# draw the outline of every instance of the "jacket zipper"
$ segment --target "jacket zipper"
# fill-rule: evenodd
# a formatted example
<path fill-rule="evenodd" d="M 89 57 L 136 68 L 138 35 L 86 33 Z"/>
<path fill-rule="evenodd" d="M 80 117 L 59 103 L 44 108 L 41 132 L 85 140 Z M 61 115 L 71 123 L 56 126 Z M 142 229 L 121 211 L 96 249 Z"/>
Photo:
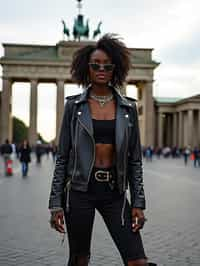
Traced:
<path fill-rule="evenodd" d="M 71 185 L 71 181 L 70 179 L 67 183 L 66 188 L 67 197 L 66 202 L 66 211 L 68 214 L 69 210 L 69 194 Z"/>
<path fill-rule="evenodd" d="M 74 167 L 72 175 L 72 179 L 70 180 L 73 180 L 75 174 L 77 161 L 77 154 L 76 156 L 77 148 L 77 136 L 78 128 L 77 130 L 78 124 L 76 124 L 75 139 L 75 146 L 74 150 L 76 150 L 74 152 L 75 156 L 75 160 Z"/>
<path fill-rule="evenodd" d="M 127 135 L 128 131 L 127 133 L 127 127 L 125 132 L 126 140 L 126 146 L 124 147 L 126 147 L 124 155 L 124 179 L 123 188 L 125 192 L 126 188 L 126 175 L 127 172 L 126 169 L 127 171 L 126 167 L 127 169 L 126 165 L 127 167 L 126 161 L 126 157 L 127 159 L 126 155 L 128 148 L 128 133 Z"/>
<path fill-rule="evenodd" d="M 76 126 L 75 137 L 75 146 L 74 150 L 75 150 L 74 152 L 75 156 L 75 160 L 74 167 L 71 180 L 68 181 L 66 185 L 66 190 L 64 191 L 67 191 L 66 207 L 66 211 L 68 214 L 69 210 L 69 198 L 70 194 L 69 196 L 70 193 L 71 183 L 74 177 L 75 171 L 76 170 L 77 158 L 76 153 L 77 143 L 76 139 L 77 141 L 77 127 L 78 123 Z"/>
<path fill-rule="evenodd" d="M 93 165 L 94 167 L 95 157 L 95 141 L 93 137 L 90 133 L 86 126 L 81 122 L 79 118 L 78 119 L 78 120 L 82 126 L 86 130 L 88 134 L 91 138 L 93 142 L 93 150 L 94 150 L 93 154 L 93 158 L 91 166 L 89 172 L 88 178 L 88 182 L 87 185 L 89 182 L 90 176 L 92 171 Z"/>
<path fill-rule="evenodd" d="M 128 138 L 127 129 L 126 127 L 125 135 L 126 139 L 126 143 L 124 157 L 124 181 L 123 185 L 124 195 L 123 205 L 121 215 L 121 221 L 123 227 L 125 223 L 124 214 L 126 202 L 126 154 L 128 146 Z"/>

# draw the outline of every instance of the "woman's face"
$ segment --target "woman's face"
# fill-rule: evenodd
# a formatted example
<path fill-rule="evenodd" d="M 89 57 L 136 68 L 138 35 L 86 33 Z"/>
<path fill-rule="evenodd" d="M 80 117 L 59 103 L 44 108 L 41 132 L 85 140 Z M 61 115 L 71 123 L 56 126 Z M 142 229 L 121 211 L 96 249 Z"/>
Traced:
<path fill-rule="evenodd" d="M 89 74 L 91 83 L 95 83 L 100 85 L 107 84 L 110 80 L 111 82 L 113 71 L 114 65 L 112 65 L 112 62 L 110 57 L 103 51 L 99 49 L 97 49 L 91 54 L 89 64 Z"/>

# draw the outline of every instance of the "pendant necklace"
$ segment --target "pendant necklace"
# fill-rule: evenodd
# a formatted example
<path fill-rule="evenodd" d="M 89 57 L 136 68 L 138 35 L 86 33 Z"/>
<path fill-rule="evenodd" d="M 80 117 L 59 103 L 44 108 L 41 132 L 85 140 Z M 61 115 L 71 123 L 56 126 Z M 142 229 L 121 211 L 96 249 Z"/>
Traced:
<path fill-rule="evenodd" d="M 90 98 L 94 99 L 94 100 L 98 101 L 98 102 L 100 105 L 100 107 L 104 107 L 105 104 L 113 99 L 113 94 L 108 95 L 104 96 L 106 95 L 101 96 L 103 95 L 99 96 L 101 95 L 90 94 Z"/>

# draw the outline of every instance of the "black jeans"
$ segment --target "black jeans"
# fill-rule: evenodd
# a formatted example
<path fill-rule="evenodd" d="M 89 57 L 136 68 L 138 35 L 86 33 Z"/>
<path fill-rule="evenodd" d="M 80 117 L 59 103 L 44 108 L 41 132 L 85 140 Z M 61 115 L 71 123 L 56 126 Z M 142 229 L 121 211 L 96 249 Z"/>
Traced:
<path fill-rule="evenodd" d="M 83 256 L 90 256 L 90 249 L 93 225 L 95 214 L 95 208 L 100 213 L 120 253 L 124 263 L 124 265 L 128 265 L 128 261 L 139 259 L 146 259 L 142 242 L 141 237 L 139 232 L 133 232 L 132 230 L 131 209 L 128 200 L 118 193 L 117 189 L 112 190 L 107 182 L 102 182 L 96 181 L 93 174 L 91 175 L 88 192 L 82 192 L 71 190 L 69 196 L 69 212 L 65 214 L 65 218 L 68 236 L 70 255 L 68 266 L 75 266 L 76 264 L 72 262 L 74 257 Z M 124 218 L 124 226 L 122 222 Z"/>

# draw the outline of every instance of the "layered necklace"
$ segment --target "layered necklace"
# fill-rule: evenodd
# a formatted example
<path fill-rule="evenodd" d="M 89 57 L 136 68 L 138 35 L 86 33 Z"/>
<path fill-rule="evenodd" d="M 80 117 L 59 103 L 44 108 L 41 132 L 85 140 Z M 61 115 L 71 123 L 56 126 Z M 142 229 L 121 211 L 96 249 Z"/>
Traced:
<path fill-rule="evenodd" d="M 107 95 L 100 95 L 90 94 L 90 98 L 91 98 L 98 102 L 100 106 L 100 107 L 104 107 L 104 105 L 108 102 L 110 102 L 113 98 L 113 94 Z"/>

